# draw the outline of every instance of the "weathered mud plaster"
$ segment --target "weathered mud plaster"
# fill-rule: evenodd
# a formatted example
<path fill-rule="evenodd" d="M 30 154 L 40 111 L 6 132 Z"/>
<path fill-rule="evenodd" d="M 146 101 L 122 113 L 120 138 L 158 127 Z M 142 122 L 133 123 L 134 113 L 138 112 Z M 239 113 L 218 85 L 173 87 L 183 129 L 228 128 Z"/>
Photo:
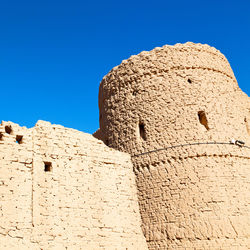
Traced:
<path fill-rule="evenodd" d="M 100 118 L 100 128 L 93 136 L 71 129 L 41 121 L 33 128 L 29 129 L 10 122 L 2 122 L 0 132 L 0 249 L 82 249 L 86 250 L 107 249 L 131 250 L 140 249 L 250 249 L 250 98 L 240 90 L 229 64 L 225 57 L 216 49 L 206 45 L 187 43 L 157 48 L 149 52 L 143 52 L 124 61 L 112 70 L 101 82 L 99 96 Z M 235 144 L 236 139 L 246 143 L 242 147 Z"/>
<path fill-rule="evenodd" d="M 0 145 L 0 193 L 1 197 L 0 204 L 0 249 L 93 249 L 147 249 L 146 242 L 141 230 L 141 222 L 138 205 L 135 179 L 129 154 L 119 152 L 104 145 L 101 141 L 96 139 L 91 135 L 45 122 L 39 121 L 34 128 L 29 129 L 10 122 L 2 122 L 0 129 L 1 136 Z"/>
<path fill-rule="evenodd" d="M 232 70 L 226 58 L 216 49 L 206 45 L 187 43 L 173 46 L 164 46 L 129 58 L 113 69 L 105 76 L 100 85 L 99 97 L 100 119 L 100 129 L 96 135 L 109 146 L 132 155 L 137 182 L 138 194 L 143 231 L 148 243 L 149 249 L 244 249 L 250 247 L 250 148 L 227 144 L 232 139 L 240 139 L 250 146 L 249 125 L 250 98 L 239 88 Z M 168 148 L 164 150 L 157 149 Z"/>

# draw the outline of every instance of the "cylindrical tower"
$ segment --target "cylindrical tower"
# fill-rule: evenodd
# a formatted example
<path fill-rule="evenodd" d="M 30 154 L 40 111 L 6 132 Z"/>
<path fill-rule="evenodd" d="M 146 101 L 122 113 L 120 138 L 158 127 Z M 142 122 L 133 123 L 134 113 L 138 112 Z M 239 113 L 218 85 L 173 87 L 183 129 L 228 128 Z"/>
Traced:
<path fill-rule="evenodd" d="M 228 143 L 231 139 L 244 141 L 250 147 L 250 101 L 248 96 L 241 91 L 227 60 L 218 50 L 207 45 L 187 43 L 157 48 L 149 52 L 143 52 L 124 61 L 108 73 L 101 82 L 99 94 L 100 122 L 100 134 L 106 144 L 114 148 L 131 154 L 137 181 L 140 210 L 142 218 L 142 227 L 150 249 L 203 248 L 201 249 L 216 248 L 227 249 L 234 246 L 245 248 L 250 245 L 250 148 Z"/>

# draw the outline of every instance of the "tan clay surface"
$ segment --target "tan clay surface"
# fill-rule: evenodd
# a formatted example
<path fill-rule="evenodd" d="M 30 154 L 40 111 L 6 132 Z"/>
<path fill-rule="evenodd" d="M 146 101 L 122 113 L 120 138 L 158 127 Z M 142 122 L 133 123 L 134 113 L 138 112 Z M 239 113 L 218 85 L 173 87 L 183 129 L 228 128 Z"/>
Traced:
<path fill-rule="evenodd" d="M 91 135 L 45 122 L 39 121 L 34 128 L 28 129 L 9 122 L 2 122 L 0 129 L 1 136 L 0 145 L 0 245 L 0 250 L 21 249 L 59 249 L 125 249 L 147 249 L 146 242 L 141 230 L 141 222 L 138 205 L 134 175 L 129 154 L 122 153 L 109 148 Z"/>
<path fill-rule="evenodd" d="M 10 122 L 1 122 L 0 131 L 0 250 L 19 249 L 91 249 L 123 250 L 150 249 L 250 249 L 250 98 L 240 90 L 229 63 L 218 50 L 207 45 L 188 43 L 159 48 L 133 56 L 112 70 L 101 82 L 99 96 L 100 118 L 100 129 L 93 136 L 71 129 L 41 121 L 33 128 L 29 129 Z M 245 141 L 244 147 L 235 144 L 235 140 Z"/>
<path fill-rule="evenodd" d="M 230 139 L 241 140 L 250 146 L 250 98 L 240 90 L 229 64 L 225 57 L 216 49 L 206 45 L 187 43 L 157 48 L 149 52 L 143 52 L 126 60 L 109 72 L 101 82 L 99 96 L 100 120 L 100 130 L 96 132 L 96 137 L 100 138 L 109 146 L 132 155 L 132 159 L 136 176 L 140 209 L 143 224 L 142 228 L 148 244 L 149 249 L 250 249 L 250 148 L 229 144 Z M 168 148 L 154 152 L 149 151 Z"/>

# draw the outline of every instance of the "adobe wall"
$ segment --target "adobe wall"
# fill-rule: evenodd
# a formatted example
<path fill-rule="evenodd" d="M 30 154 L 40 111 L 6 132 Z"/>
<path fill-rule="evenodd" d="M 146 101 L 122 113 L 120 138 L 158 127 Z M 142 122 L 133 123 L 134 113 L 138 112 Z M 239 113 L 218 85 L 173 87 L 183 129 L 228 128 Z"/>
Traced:
<path fill-rule="evenodd" d="M 29 238 L 32 233 L 32 174 L 32 164 L 33 152 L 32 135 L 31 131 L 25 128 L 21 128 L 17 125 L 12 123 L 5 123 L 3 122 L 0 127 L 0 205 L 0 243 L 1 249 L 20 249 L 25 247 L 32 249 L 36 246 L 31 243 Z M 22 136 L 25 134 L 22 146 L 16 143 L 16 136 Z"/>
<path fill-rule="evenodd" d="M 0 143 L 0 192 L 1 196 L 0 207 L 0 243 L 1 249 L 142 249 L 147 249 L 146 242 L 141 230 L 141 222 L 138 205 L 137 194 L 131 160 L 129 155 L 109 148 L 91 135 L 45 122 L 39 121 L 34 128 L 28 129 L 9 122 L 3 122 L 0 127 L 1 136 Z M 23 136 L 21 141 L 19 136 Z"/>
<path fill-rule="evenodd" d="M 229 64 L 225 57 L 216 49 L 206 45 L 187 43 L 173 46 L 164 46 L 148 52 L 143 52 L 124 61 L 118 66 L 111 70 L 102 80 L 99 93 L 100 129 L 97 134 L 108 146 L 131 154 L 137 179 L 137 183 L 140 211 L 142 218 L 142 229 L 147 240 L 149 249 L 245 249 L 250 246 L 250 182 L 250 98 L 240 90 Z M 232 138 L 244 141 L 248 147 L 241 147 L 228 143 Z"/>

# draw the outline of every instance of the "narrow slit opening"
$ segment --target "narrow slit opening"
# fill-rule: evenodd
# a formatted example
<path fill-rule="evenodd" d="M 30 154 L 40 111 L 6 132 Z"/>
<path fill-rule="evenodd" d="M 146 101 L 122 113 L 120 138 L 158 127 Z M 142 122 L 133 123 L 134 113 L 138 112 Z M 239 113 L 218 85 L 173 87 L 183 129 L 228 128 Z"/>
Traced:
<path fill-rule="evenodd" d="M 139 123 L 139 131 L 140 137 L 144 140 L 146 140 L 146 138 L 145 125 L 143 123 Z"/>
<path fill-rule="evenodd" d="M 245 117 L 244 121 L 246 126 L 246 129 L 249 136 L 250 134 L 250 125 L 247 118 Z"/>
<path fill-rule="evenodd" d="M 198 114 L 199 122 L 208 130 L 209 130 L 208 121 L 206 115 L 207 114 L 203 111 L 199 111 Z"/>

